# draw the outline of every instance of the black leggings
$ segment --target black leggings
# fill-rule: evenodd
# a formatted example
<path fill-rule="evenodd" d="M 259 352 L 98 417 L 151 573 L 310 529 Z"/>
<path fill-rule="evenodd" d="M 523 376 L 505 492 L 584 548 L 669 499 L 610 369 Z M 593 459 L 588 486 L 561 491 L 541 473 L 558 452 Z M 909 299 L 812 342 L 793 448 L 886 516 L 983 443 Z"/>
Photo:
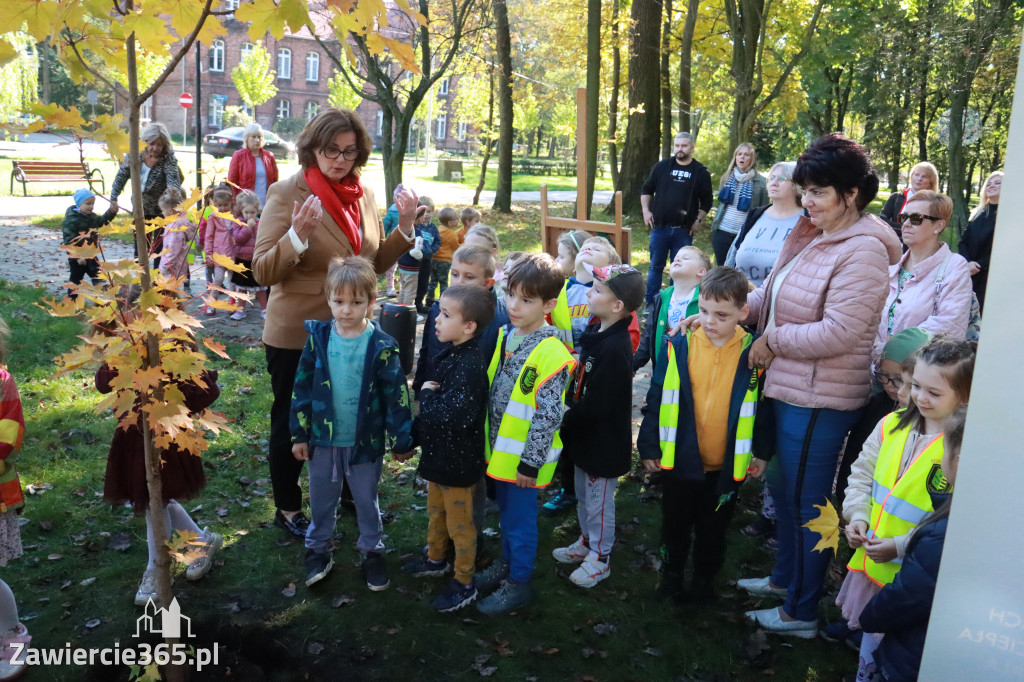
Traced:
<path fill-rule="evenodd" d="M 271 410 L 268 460 L 275 504 L 278 509 L 286 511 L 297 511 L 301 509 L 302 496 L 299 480 L 304 464 L 292 455 L 292 444 L 289 422 L 292 395 L 297 368 L 302 350 L 277 348 L 266 344 L 265 351 L 268 371 L 270 376 L 273 401 Z"/>

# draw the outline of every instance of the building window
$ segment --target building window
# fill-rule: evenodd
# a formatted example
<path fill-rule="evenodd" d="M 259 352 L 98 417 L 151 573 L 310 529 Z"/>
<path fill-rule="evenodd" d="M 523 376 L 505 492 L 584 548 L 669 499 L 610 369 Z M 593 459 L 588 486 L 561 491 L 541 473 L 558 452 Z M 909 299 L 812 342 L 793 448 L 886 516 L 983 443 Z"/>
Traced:
<path fill-rule="evenodd" d="M 248 56 L 253 52 L 254 46 L 252 43 L 243 43 L 240 48 L 240 61 L 244 62 Z"/>
<path fill-rule="evenodd" d="M 244 113 L 251 118 L 255 119 L 255 107 L 244 102 L 241 103 L 241 108 Z"/>
<path fill-rule="evenodd" d="M 279 79 L 291 80 L 291 50 L 284 48 L 280 48 L 277 53 L 277 74 Z"/>
<path fill-rule="evenodd" d="M 227 95 L 215 95 L 210 95 L 209 104 L 209 123 L 215 130 L 219 130 L 222 126 L 225 105 L 227 99 Z"/>
<path fill-rule="evenodd" d="M 319 78 L 319 54 L 315 52 L 309 52 L 306 56 L 306 82 L 317 82 Z"/>
<path fill-rule="evenodd" d="M 467 135 L 467 124 L 464 122 L 459 122 L 457 129 L 457 140 L 461 142 L 465 142 Z"/>
<path fill-rule="evenodd" d="M 447 116 L 446 113 L 442 113 L 438 116 L 435 134 L 435 139 L 442 142 L 446 137 Z"/>
<path fill-rule="evenodd" d="M 276 111 L 277 119 L 281 119 L 290 117 L 290 100 L 278 100 Z"/>
<path fill-rule="evenodd" d="M 376 136 L 380 137 L 383 133 L 383 118 L 384 118 L 382 110 L 378 110 L 376 116 Z"/>
<path fill-rule="evenodd" d="M 439 90 L 439 96 L 447 96 L 449 93 L 450 77 L 444 79 L 440 81 Z"/>
<path fill-rule="evenodd" d="M 319 108 L 319 104 L 314 101 L 307 101 L 305 108 L 305 115 L 307 122 L 311 120 L 315 117 L 318 112 Z"/>
<path fill-rule="evenodd" d="M 217 72 L 223 72 L 225 65 L 225 45 L 223 41 L 219 40 L 215 40 L 211 45 L 209 51 L 209 65 L 210 71 Z"/>
<path fill-rule="evenodd" d="M 152 120 L 152 106 L 153 98 L 149 97 L 140 107 L 140 119 L 148 123 Z"/>
<path fill-rule="evenodd" d="M 224 7 L 225 10 L 232 11 L 238 9 L 240 4 L 240 0 L 225 0 Z"/>

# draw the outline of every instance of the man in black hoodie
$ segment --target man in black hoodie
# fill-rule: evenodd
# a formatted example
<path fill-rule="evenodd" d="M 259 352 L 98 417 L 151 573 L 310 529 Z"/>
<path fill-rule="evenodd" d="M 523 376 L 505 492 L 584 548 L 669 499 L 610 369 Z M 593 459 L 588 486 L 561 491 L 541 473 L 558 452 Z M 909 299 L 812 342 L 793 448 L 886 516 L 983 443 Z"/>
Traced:
<path fill-rule="evenodd" d="M 632 313 L 643 304 L 645 285 L 642 274 L 627 264 L 594 269 L 595 283 L 587 294 L 592 320 L 579 340 L 579 359 L 570 382 L 566 403 L 569 409 L 564 416 L 561 429 L 564 456 L 571 456 L 574 466 L 581 537 L 567 547 L 555 549 L 552 556 L 561 563 L 581 564 L 570 576 L 572 583 L 588 589 L 610 575 L 609 559 L 614 539 L 615 517 L 614 494 L 619 478 L 630 470 L 632 450 L 632 346 L 629 330 Z"/>

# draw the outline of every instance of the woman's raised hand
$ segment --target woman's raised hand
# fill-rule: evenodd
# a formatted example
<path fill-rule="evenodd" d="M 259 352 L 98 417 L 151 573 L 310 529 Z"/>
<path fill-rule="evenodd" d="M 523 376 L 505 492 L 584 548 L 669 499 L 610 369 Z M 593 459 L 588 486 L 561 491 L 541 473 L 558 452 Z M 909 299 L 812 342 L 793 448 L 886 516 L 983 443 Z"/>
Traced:
<path fill-rule="evenodd" d="M 291 225 L 299 239 L 305 243 L 320 224 L 323 209 L 320 199 L 312 193 L 301 205 L 296 201 L 294 203 L 292 221 Z"/>
<path fill-rule="evenodd" d="M 415 191 L 408 187 L 402 186 L 399 191 L 395 193 L 394 198 L 395 204 L 399 212 L 399 227 L 407 237 L 411 239 L 414 234 L 413 224 L 415 219 L 418 202 L 418 197 Z"/>

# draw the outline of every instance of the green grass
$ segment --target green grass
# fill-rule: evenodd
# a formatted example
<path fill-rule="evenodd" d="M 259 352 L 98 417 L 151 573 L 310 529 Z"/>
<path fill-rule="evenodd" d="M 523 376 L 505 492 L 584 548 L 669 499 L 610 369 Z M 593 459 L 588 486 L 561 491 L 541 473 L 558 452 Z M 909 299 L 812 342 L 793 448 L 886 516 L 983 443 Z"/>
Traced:
<path fill-rule="evenodd" d="M 854 653 L 820 642 L 769 640 L 770 650 L 751 653 L 742 611 L 759 605 L 740 596 L 724 581 L 765 573 L 772 558 L 737 529 L 753 518 L 748 511 L 736 514 L 720 600 L 712 606 L 674 609 L 651 600 L 657 574 L 643 563 L 658 546 L 659 507 L 635 477 L 624 478 L 617 494 L 619 538 L 611 577 L 590 593 L 573 587 L 549 551 L 576 538 L 576 521 L 541 518 L 535 585 L 539 601 L 516 616 L 488 620 L 472 609 L 445 618 L 428 608 L 444 580 L 415 581 L 398 575 L 399 556 L 417 553 L 425 540 L 426 515 L 411 483 L 412 468 L 387 460 L 380 491 L 386 522 L 392 588 L 380 595 L 367 591 L 355 566 L 355 517 L 343 512 L 336 570 L 318 590 L 303 588 L 302 542 L 287 542 L 280 529 L 264 527 L 274 514 L 265 459 L 270 393 L 262 349 L 229 344 L 230 361 L 214 360 L 223 392 L 215 407 L 231 418 L 234 431 L 214 438 L 203 458 L 210 482 L 197 499 L 184 503 L 202 525 L 210 525 L 228 539 L 221 561 L 203 581 L 188 584 L 180 575 L 174 587 L 184 614 L 191 618 L 197 646 L 222 645 L 220 666 L 193 679 L 243 679 L 394 679 L 441 680 L 478 678 L 474 665 L 497 667 L 496 679 L 705 680 L 758 680 L 769 674 L 780 680 L 833 680 L 856 667 Z M 145 524 L 125 508 L 110 508 L 101 497 L 107 448 L 116 423 L 111 415 L 93 412 L 98 399 L 88 371 L 55 377 L 52 358 L 74 346 L 81 329 L 76 321 L 50 318 L 35 305 L 43 291 L 0 282 L 0 314 L 11 324 L 10 369 L 19 385 L 27 419 L 27 435 L 19 461 L 23 485 L 52 485 L 41 494 L 28 494 L 22 535 L 27 554 L 6 567 L 3 578 L 12 586 L 36 646 L 131 646 L 138 610 L 131 601 L 146 561 Z M 82 680 L 87 676 L 76 668 L 42 668 L 31 671 L 34 680 Z M 91 669 L 90 679 L 127 679 L 126 669 Z M 131 541 L 124 552 L 107 548 L 111 537 L 124 533 Z M 744 509 L 756 506 L 759 489 L 751 484 L 744 489 Z M 354 604 L 333 609 L 331 600 L 344 594 L 355 598 Z M 525 233 L 506 235 L 509 246 L 527 246 Z M 614 623 L 615 634 L 599 636 L 593 625 Z M 289 582 L 299 585 L 293 598 L 281 594 Z M 486 551 L 493 557 L 499 543 L 490 539 Z"/>

